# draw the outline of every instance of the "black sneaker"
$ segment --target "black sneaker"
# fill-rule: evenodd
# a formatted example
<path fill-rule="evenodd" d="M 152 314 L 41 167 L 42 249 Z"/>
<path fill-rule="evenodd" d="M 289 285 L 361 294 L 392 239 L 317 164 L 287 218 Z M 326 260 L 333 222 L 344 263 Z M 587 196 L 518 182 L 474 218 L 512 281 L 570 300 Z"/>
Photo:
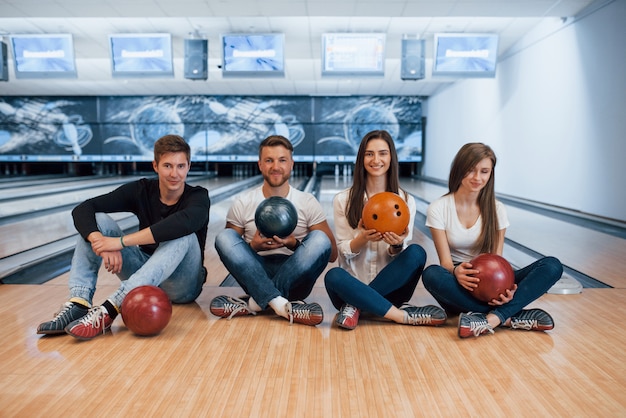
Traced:
<path fill-rule="evenodd" d="M 290 323 L 297 323 L 314 326 L 320 324 L 323 320 L 323 311 L 320 305 L 316 303 L 307 303 L 300 301 L 296 301 L 294 302 L 288 302 L 286 308 Z"/>
<path fill-rule="evenodd" d="M 255 315 L 256 313 L 249 308 L 247 301 L 250 297 L 240 298 L 223 295 L 215 297 L 210 303 L 210 310 L 213 315 L 224 318 L 231 319 L 236 316 Z"/>
<path fill-rule="evenodd" d="M 65 327 L 72 322 L 85 316 L 88 312 L 88 308 L 79 304 L 71 302 L 66 302 L 63 306 L 60 311 L 56 313 L 54 318 L 50 321 L 42 323 L 37 327 L 37 334 L 53 335 L 60 334 L 65 334 Z"/>
<path fill-rule="evenodd" d="M 409 305 L 403 305 L 400 309 L 408 313 L 407 322 L 405 323 L 412 325 L 425 325 L 438 326 L 444 324 L 447 318 L 445 311 L 441 308 L 433 305 L 429 305 L 420 307 Z"/>
<path fill-rule="evenodd" d="M 488 332 L 492 334 L 494 333 L 492 326 L 488 323 L 486 314 L 469 312 L 470 313 L 461 313 L 459 317 L 458 334 L 460 338 L 464 338 L 472 336 L 477 337 Z"/>
<path fill-rule="evenodd" d="M 554 329 L 554 322 L 551 316 L 545 311 L 541 309 L 531 309 L 527 310 L 523 310 L 510 318 L 510 329 L 517 329 L 533 331 L 544 331 Z"/>

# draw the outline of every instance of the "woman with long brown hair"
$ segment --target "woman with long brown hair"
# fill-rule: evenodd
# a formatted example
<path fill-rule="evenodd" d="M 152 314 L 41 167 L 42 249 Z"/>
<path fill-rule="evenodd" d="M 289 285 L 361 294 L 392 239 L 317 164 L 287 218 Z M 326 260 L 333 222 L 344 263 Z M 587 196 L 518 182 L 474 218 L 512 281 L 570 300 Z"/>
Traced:
<path fill-rule="evenodd" d="M 417 325 L 442 325 L 447 318 L 442 309 L 433 305 L 419 307 L 406 304 L 412 296 L 426 262 L 426 254 L 423 248 L 415 244 L 408 244 L 412 236 L 416 206 L 414 198 L 399 187 L 398 160 L 393 139 L 387 131 L 377 130 L 365 135 L 360 144 L 355 164 L 353 185 L 335 196 L 333 203 L 335 231 L 339 253 L 339 266 L 328 271 L 325 277 L 325 286 L 333 304 L 339 311 L 335 321 L 338 326 L 347 329 L 355 329 L 362 311 L 386 318 L 397 323 Z M 381 192 L 391 192 L 399 195 L 406 201 L 410 214 L 409 226 L 399 235 L 393 232 L 382 232 L 364 227 L 361 219 L 364 206 L 368 199 Z"/>
<path fill-rule="evenodd" d="M 496 327 L 503 326 L 518 329 L 544 331 L 554 328 L 554 321 L 548 313 L 540 309 L 522 309 L 543 294 L 562 276 L 563 268 L 559 260 L 553 257 L 544 257 L 515 272 L 515 286 L 490 302 L 481 302 L 470 293 L 478 286 L 479 278 L 472 276 L 480 272 L 468 262 L 481 253 L 492 253 L 502 256 L 506 229 L 509 223 L 504 205 L 495 198 L 495 177 L 496 155 L 490 147 L 481 143 L 467 143 L 459 150 L 452 163 L 449 178 L 449 192 L 433 202 L 428 207 L 426 224 L 430 229 L 439 259 L 440 265 L 431 265 L 423 272 L 423 282 L 425 287 L 446 311 L 448 315 L 459 315 L 459 337 L 478 336 L 487 333 L 493 333 Z"/>

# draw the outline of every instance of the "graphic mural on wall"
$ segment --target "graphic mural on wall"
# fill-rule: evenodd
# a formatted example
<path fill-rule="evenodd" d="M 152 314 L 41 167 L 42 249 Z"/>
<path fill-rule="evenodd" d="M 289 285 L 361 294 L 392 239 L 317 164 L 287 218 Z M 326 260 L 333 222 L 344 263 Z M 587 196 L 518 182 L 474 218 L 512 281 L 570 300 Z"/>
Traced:
<path fill-rule="evenodd" d="M 293 141 L 295 161 L 344 161 L 353 159 L 364 134 L 375 129 L 387 129 L 395 140 L 401 161 L 420 161 L 422 156 L 422 116 L 421 99 L 417 97 L 363 97 L 185 96 L 114 96 L 110 97 L 27 98 L 21 97 L 0 99 L 0 161 L 151 161 L 153 142 L 166 133 L 182 135 L 191 146 L 193 161 L 257 161 L 259 142 L 269 135 L 282 135 Z"/>
<path fill-rule="evenodd" d="M 307 121 L 310 117 L 310 100 L 306 98 L 281 99 L 250 97 L 216 97 L 190 96 L 182 97 L 124 98 L 114 97 L 102 100 L 103 119 L 108 121 L 102 125 L 104 139 L 103 154 L 109 156 L 130 154 L 152 158 L 152 148 L 154 141 L 168 132 L 183 136 L 191 146 L 193 156 L 200 159 L 230 159 L 232 155 L 242 159 L 249 157 L 256 161 L 259 141 L 270 135 L 277 134 L 288 137 L 297 148 L 304 142 L 305 134 L 302 120 Z M 300 147 L 300 152 L 307 147 Z"/>
<path fill-rule="evenodd" d="M 388 131 L 394 139 L 400 161 L 420 161 L 422 154 L 422 114 L 421 99 L 414 97 L 343 97 L 316 98 L 314 121 L 315 119 L 316 155 L 322 160 L 332 160 L 338 156 L 356 156 L 361 139 L 370 131 L 383 129 Z"/>
<path fill-rule="evenodd" d="M 83 155 L 83 150 L 91 142 L 94 135 L 90 122 L 95 120 L 95 101 L 82 99 L 17 98 L 17 99 L 0 101 L 0 157 L 9 154 L 17 154 L 27 156 L 47 156 L 68 154 L 79 156 Z"/>

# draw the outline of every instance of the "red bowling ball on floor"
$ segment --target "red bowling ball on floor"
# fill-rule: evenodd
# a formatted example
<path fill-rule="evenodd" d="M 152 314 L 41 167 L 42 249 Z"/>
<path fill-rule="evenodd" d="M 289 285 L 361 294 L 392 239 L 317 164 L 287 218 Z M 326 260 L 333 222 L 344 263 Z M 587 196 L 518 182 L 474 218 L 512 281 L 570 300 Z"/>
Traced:
<path fill-rule="evenodd" d="M 170 320 L 172 313 L 172 305 L 170 300 L 166 293 L 160 287 L 149 285 L 145 285 L 133 289 L 127 294 L 122 303 L 121 310 L 121 315 L 126 326 L 134 333 L 141 336 L 150 336 L 158 334 L 166 327 Z"/>
<path fill-rule="evenodd" d="M 514 272 L 512 267 L 508 261 L 502 257 L 496 254 L 483 253 L 471 260 L 472 268 L 480 271 L 474 277 L 480 278 L 480 282 L 478 283 L 478 287 L 473 290 L 472 295 L 481 301 L 488 302 L 494 299 L 498 299 L 500 294 L 504 294 L 507 289 L 512 289 L 514 285 Z"/>

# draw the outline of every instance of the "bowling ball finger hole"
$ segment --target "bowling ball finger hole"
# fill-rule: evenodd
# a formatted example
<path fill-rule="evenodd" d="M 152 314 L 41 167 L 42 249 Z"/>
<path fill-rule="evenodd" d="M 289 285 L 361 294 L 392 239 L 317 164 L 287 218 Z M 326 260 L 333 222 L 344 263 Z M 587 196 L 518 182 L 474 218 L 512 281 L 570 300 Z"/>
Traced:
<path fill-rule="evenodd" d="M 401 217 L 402 216 L 402 212 L 401 211 L 397 211 L 396 214 L 396 216 Z"/>
<path fill-rule="evenodd" d="M 378 219 L 378 215 L 375 214 L 372 216 L 374 220 L 377 220 Z"/>

